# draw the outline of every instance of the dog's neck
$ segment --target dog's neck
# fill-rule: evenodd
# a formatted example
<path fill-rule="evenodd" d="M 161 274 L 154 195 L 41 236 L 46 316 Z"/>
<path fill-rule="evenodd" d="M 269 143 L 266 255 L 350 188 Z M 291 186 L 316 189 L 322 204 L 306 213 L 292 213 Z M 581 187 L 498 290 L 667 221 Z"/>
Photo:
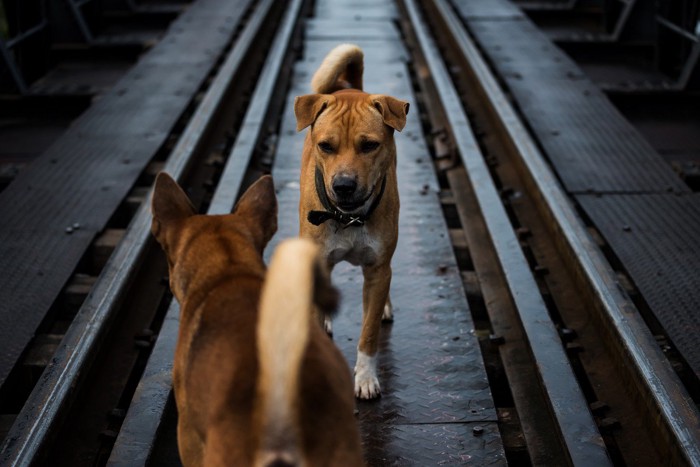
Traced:
<path fill-rule="evenodd" d="M 313 210 L 308 213 L 307 220 L 312 224 L 317 226 L 331 219 L 336 221 L 341 224 L 343 229 L 351 227 L 360 227 L 364 225 L 381 201 L 386 185 L 386 174 L 382 179 L 381 186 L 379 192 L 372 201 L 369 207 L 364 214 L 351 214 L 342 212 L 332 204 L 326 191 L 322 171 L 316 166 L 315 173 L 315 186 L 318 197 L 325 211 L 319 211 Z"/>
<path fill-rule="evenodd" d="M 191 304 L 197 305 L 206 298 L 207 293 L 220 287 L 228 287 L 237 281 L 248 279 L 263 284 L 265 269 L 263 261 L 227 262 L 221 262 L 221 258 L 217 258 L 218 261 L 203 261 L 183 267 L 176 265 L 170 270 L 170 283 L 171 289 L 182 305 L 186 299 Z"/>

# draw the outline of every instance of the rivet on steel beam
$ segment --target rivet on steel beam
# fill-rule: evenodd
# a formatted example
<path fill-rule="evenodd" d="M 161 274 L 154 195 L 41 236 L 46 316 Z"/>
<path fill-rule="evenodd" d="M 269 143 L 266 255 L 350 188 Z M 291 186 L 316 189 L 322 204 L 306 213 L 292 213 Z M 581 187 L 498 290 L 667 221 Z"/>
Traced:
<path fill-rule="evenodd" d="M 501 345 L 505 343 L 505 339 L 504 336 L 495 334 L 491 334 L 490 336 L 489 334 L 489 340 L 491 344 L 496 345 Z"/>
<path fill-rule="evenodd" d="M 686 371 L 685 365 L 681 362 L 677 360 L 673 360 L 670 362 L 674 371 L 678 372 L 678 373 Z"/>
<path fill-rule="evenodd" d="M 446 132 L 445 128 L 439 127 L 441 128 L 436 128 L 431 131 L 431 136 L 433 136 L 435 138 L 444 137 L 446 136 Z"/>
<path fill-rule="evenodd" d="M 140 349 L 146 349 L 151 347 L 153 343 L 147 340 L 139 339 L 135 339 L 134 342 L 135 347 L 139 348 Z"/>
<path fill-rule="evenodd" d="M 484 432 L 484 431 L 483 427 L 479 426 L 475 426 L 472 430 L 474 436 L 481 436 Z"/>
<path fill-rule="evenodd" d="M 526 227 L 520 227 L 516 229 L 516 233 L 518 237 L 519 240 L 523 240 L 530 237 L 532 233 L 530 229 Z"/>
<path fill-rule="evenodd" d="M 569 328 L 561 328 L 559 332 L 560 332 L 561 337 L 565 342 L 569 342 L 576 338 L 578 336 L 577 335 L 576 331 Z"/>
<path fill-rule="evenodd" d="M 590 404 L 590 408 L 592 412 L 596 415 L 601 415 L 608 411 L 609 410 L 609 406 L 605 402 L 601 401 L 595 401 Z"/>
<path fill-rule="evenodd" d="M 135 339 L 144 340 L 152 340 L 154 336 L 154 334 L 153 330 L 149 329 L 143 329 L 135 334 Z"/>
<path fill-rule="evenodd" d="M 511 187 L 502 187 L 499 192 L 500 196 L 504 198 L 511 196 L 514 192 L 514 189 Z"/>
<path fill-rule="evenodd" d="M 123 420 L 126 414 L 126 410 L 125 409 L 117 408 L 113 408 L 109 413 L 109 417 L 115 420 Z"/>
<path fill-rule="evenodd" d="M 543 276 L 549 273 L 549 271 L 547 267 L 543 266 L 538 264 L 539 265 L 535 265 L 533 269 L 535 273 L 541 276 Z"/>
<path fill-rule="evenodd" d="M 102 431 L 99 434 L 100 437 L 107 440 L 112 440 L 116 439 L 118 435 L 118 431 L 110 430 L 107 429 Z"/>
<path fill-rule="evenodd" d="M 208 166 L 216 168 L 220 168 L 224 166 L 225 161 L 222 152 L 226 150 L 223 148 L 220 153 L 218 150 L 210 154 L 205 163 Z"/>
<path fill-rule="evenodd" d="M 618 420 L 612 417 L 606 417 L 601 420 L 598 424 L 601 431 L 609 432 L 615 429 L 620 428 L 621 424 Z"/>

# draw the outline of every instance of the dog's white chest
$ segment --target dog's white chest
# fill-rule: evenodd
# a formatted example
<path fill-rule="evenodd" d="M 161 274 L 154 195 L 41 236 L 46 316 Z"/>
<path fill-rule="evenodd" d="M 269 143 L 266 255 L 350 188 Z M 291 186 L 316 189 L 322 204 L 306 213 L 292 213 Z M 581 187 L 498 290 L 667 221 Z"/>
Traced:
<path fill-rule="evenodd" d="M 352 227 L 345 229 L 341 229 L 328 237 L 325 246 L 326 256 L 331 264 L 336 264 L 342 261 L 346 261 L 356 266 L 369 266 L 375 263 L 380 254 L 380 250 L 382 246 L 379 241 L 369 235 L 365 228 L 361 227 L 357 228 Z"/>

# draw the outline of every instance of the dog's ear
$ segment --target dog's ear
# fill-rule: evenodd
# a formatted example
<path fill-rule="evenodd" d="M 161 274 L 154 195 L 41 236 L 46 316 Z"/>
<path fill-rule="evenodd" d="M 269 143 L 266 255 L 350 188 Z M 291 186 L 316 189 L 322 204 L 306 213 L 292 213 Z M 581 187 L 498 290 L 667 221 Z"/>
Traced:
<path fill-rule="evenodd" d="M 328 105 L 334 97 L 329 95 L 321 94 L 309 94 L 311 95 L 296 96 L 294 104 L 294 110 L 297 122 L 297 131 L 300 131 L 314 123 L 318 117 Z"/>
<path fill-rule="evenodd" d="M 253 237 L 257 249 L 262 253 L 265 247 L 277 230 L 277 213 L 278 209 L 276 196 L 273 181 L 271 175 L 265 175 L 252 184 L 242 196 L 236 205 L 233 211 L 248 227 Z"/>
<path fill-rule="evenodd" d="M 153 234 L 160 243 L 161 239 L 161 228 L 175 221 L 194 215 L 196 211 L 189 198 L 178 184 L 166 172 L 160 172 L 156 178 L 152 201 L 151 205 L 153 217 L 151 228 Z"/>
<path fill-rule="evenodd" d="M 372 95 L 370 98 L 374 106 L 382 115 L 384 123 L 394 129 L 400 131 L 405 127 L 406 119 L 409 109 L 409 103 L 390 96 L 382 95 Z"/>

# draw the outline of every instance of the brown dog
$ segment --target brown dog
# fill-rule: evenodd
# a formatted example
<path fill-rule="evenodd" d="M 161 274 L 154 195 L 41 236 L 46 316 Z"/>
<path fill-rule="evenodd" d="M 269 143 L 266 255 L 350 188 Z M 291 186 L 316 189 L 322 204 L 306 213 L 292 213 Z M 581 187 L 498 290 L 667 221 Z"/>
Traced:
<path fill-rule="evenodd" d="M 171 288 L 180 305 L 180 327 L 174 362 L 173 382 L 178 413 L 178 443 L 181 459 L 186 466 L 249 465 L 253 466 L 362 465 L 358 427 L 353 415 L 354 405 L 350 373 L 344 358 L 312 316 L 314 305 L 327 310 L 337 298 L 318 255 L 317 247 L 308 241 L 296 240 L 281 245 L 273 258 L 266 281 L 262 251 L 276 230 L 277 205 L 271 177 L 263 177 L 247 190 L 231 215 L 196 215 L 186 195 L 168 175 L 160 174 L 157 179 L 152 203 L 153 215 L 152 232 L 163 247 L 168 260 Z"/>
<path fill-rule="evenodd" d="M 392 311 L 389 293 L 392 272 L 390 264 L 398 238 L 399 201 L 396 174 L 396 150 L 393 136 L 394 130 L 400 131 L 405 125 L 409 104 L 389 96 L 362 92 L 363 53 L 357 46 L 345 44 L 335 48 L 327 55 L 312 80 L 313 94 L 296 97 L 294 108 L 298 131 L 310 126 L 302 155 L 300 211 L 300 236 L 313 239 L 319 244 L 330 268 L 342 260 L 362 267 L 364 277 L 362 326 L 355 369 L 355 395 L 368 400 L 380 395 L 380 388 L 376 371 L 376 355 L 382 318 L 392 320 Z M 327 331 L 331 324 L 327 319 Z"/>

